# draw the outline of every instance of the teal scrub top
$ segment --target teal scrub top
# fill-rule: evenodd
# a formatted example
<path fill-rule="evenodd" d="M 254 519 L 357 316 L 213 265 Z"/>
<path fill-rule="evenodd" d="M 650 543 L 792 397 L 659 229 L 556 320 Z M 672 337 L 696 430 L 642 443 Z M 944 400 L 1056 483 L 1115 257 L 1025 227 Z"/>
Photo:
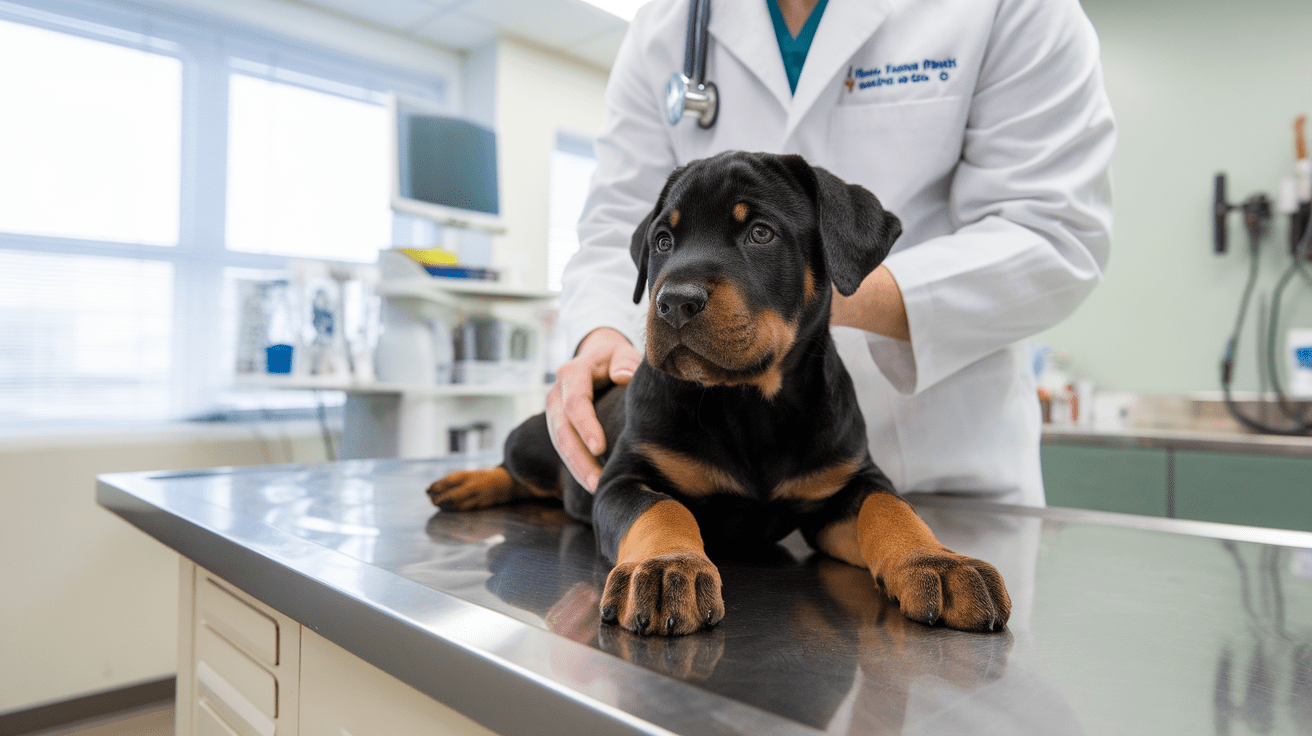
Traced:
<path fill-rule="evenodd" d="M 827 4 L 827 0 L 819 1 L 796 38 L 792 37 L 776 0 L 766 0 L 770 13 L 791 91 L 794 93 L 807 55 L 822 15 Z"/>

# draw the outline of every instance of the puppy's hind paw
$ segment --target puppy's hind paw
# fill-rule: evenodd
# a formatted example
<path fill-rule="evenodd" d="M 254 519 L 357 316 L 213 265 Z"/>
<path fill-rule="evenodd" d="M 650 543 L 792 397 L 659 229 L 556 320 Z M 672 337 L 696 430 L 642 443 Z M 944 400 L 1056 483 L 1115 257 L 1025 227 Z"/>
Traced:
<path fill-rule="evenodd" d="M 434 505 L 444 511 L 468 511 L 507 503 L 516 498 L 516 482 L 503 466 L 490 469 L 454 472 L 435 482 L 427 490 L 427 494 Z"/>

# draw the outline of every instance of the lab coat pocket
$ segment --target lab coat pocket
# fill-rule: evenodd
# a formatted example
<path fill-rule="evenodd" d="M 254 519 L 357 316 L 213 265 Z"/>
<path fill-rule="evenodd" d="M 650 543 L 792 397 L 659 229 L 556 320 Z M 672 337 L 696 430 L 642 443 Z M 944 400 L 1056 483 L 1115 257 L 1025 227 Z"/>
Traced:
<path fill-rule="evenodd" d="M 848 181 L 861 184 L 874 192 L 889 209 L 897 212 L 936 183 L 943 183 L 953 170 L 960 158 L 969 103 L 967 98 L 955 96 L 923 100 L 835 106 L 831 120 L 827 161 L 831 163 L 833 173 Z"/>

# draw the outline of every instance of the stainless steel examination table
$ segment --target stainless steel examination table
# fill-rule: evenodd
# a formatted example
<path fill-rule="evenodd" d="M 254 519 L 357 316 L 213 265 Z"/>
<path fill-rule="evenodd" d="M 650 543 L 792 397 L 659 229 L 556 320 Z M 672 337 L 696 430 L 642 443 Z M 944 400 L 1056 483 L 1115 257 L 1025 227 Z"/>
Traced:
<path fill-rule="evenodd" d="M 948 547 L 995 562 L 1006 579 L 1015 606 L 1010 626 L 1000 635 L 967 634 L 910 623 L 876 593 L 866 572 L 812 553 L 797 534 L 750 560 L 720 560 L 727 614 L 718 628 L 683 638 L 640 638 L 600 623 L 596 603 L 608 569 L 596 553 L 592 531 L 553 507 L 525 506 L 468 513 L 437 513 L 423 492 L 429 482 L 458 467 L 487 465 L 494 460 L 376 461 L 104 475 L 98 485 L 98 502 L 213 575 L 288 632 L 311 632 L 496 734 L 557 734 L 1312 734 L 1312 534 L 1071 510 L 1004 507 L 953 497 L 912 498 L 917 509 Z M 258 712 L 247 707 L 252 733 L 270 733 L 294 704 L 274 705 L 266 731 Z M 280 686 L 280 696 L 310 687 L 303 675 Z M 198 664 L 220 695 L 230 683 Z M 193 674 L 186 664 L 178 679 L 181 699 Z M 229 606 L 258 633 L 263 621 Z M 276 651 L 264 669 L 277 675 Z"/>

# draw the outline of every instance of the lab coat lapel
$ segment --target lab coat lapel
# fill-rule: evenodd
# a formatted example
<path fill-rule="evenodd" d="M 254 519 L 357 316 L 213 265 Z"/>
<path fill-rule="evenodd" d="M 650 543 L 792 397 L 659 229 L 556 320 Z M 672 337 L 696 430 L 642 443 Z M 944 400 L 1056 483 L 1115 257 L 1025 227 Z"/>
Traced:
<path fill-rule="evenodd" d="M 789 111 L 789 116 L 785 129 L 785 140 L 829 86 L 836 84 L 834 77 L 849 64 L 851 57 L 874 33 L 892 10 L 896 0 L 829 0 L 808 52 Z M 770 38 L 777 57 L 779 55 L 771 26 Z M 757 0 L 757 4 L 765 7 L 765 0 Z M 768 23 L 768 11 L 763 9 Z"/>
<path fill-rule="evenodd" d="M 793 103 L 792 96 L 766 0 L 716 0 L 712 3 L 709 30 L 712 37 L 754 74 L 787 111 Z M 728 103 L 722 99 L 735 97 L 735 90 L 720 90 L 723 104 L 744 104 L 743 97 Z M 715 81 L 715 69 L 709 64 L 707 74 L 711 82 Z"/>

